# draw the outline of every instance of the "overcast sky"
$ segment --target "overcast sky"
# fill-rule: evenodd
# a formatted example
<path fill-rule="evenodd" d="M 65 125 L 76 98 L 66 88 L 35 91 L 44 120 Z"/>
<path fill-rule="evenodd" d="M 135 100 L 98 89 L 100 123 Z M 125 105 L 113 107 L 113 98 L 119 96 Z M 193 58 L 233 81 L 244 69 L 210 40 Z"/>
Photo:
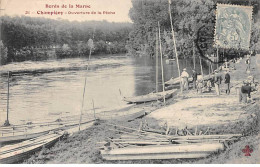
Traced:
<path fill-rule="evenodd" d="M 131 0 L 1 0 L 1 8 L 5 10 L 1 10 L 1 15 L 6 15 L 13 16 L 17 15 L 19 16 L 24 15 L 34 17 L 43 17 L 55 19 L 59 18 L 66 19 L 71 21 L 76 20 L 76 21 L 95 20 L 106 20 L 112 22 L 112 21 L 117 22 L 132 22 L 128 15 L 129 10 L 132 6 Z M 103 11 L 111 12 L 115 12 L 115 14 L 65 14 L 65 12 L 70 12 L 90 12 L 94 11 L 103 13 Z M 48 15 L 36 14 L 40 12 L 40 11 L 47 12 L 63 12 L 63 15 L 51 15 L 53 16 Z M 76 8 L 75 9 L 76 4 L 83 5 L 90 5 L 90 8 Z M 59 8 L 46 8 L 46 4 L 51 5 L 59 5 Z M 62 4 L 67 5 L 67 8 L 61 8 Z M 69 4 L 73 5 L 74 8 L 68 8 Z M 31 14 L 25 14 L 27 10 Z"/>

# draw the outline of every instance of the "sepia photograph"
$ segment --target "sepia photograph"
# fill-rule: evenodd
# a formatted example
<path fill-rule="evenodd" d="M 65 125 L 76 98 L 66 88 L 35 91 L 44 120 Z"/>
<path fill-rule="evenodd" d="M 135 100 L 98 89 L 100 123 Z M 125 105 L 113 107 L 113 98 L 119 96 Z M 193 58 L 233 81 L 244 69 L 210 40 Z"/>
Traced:
<path fill-rule="evenodd" d="M 260 0 L 22 0 L 0 0 L 0 164 L 153 164 L 260 164 L 260 21 Z"/>

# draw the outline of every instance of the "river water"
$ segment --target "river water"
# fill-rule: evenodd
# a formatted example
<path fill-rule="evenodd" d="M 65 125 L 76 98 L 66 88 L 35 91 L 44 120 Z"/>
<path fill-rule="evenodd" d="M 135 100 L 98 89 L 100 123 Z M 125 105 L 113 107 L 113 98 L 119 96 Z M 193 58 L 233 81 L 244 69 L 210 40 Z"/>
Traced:
<path fill-rule="evenodd" d="M 83 108 L 83 113 L 91 114 L 94 106 L 97 112 L 125 106 L 128 105 L 122 99 L 123 96 L 131 96 L 147 94 L 155 90 L 155 75 L 156 71 L 155 64 L 155 59 L 148 57 L 135 57 L 120 55 L 113 56 L 109 55 L 95 56 L 88 62 L 87 58 L 78 58 L 57 60 L 39 61 L 34 62 L 30 61 L 13 63 L 6 65 L 0 67 L 0 124 L 2 125 L 6 119 L 7 91 L 8 79 L 7 72 L 12 70 L 12 75 L 10 78 L 9 116 L 10 123 L 15 124 L 38 120 L 42 121 L 63 116 L 79 115 L 81 110 L 85 77 L 87 78 L 85 96 Z M 178 76 L 176 61 L 167 65 L 163 59 L 164 69 L 164 75 L 165 81 Z M 181 69 L 186 67 L 190 74 L 193 67 L 193 61 L 187 60 L 180 60 Z M 159 78 L 160 90 L 162 90 L 161 77 L 161 69 L 159 66 Z M 200 71 L 199 60 L 196 64 L 197 71 Z M 208 74 L 208 69 L 204 68 L 204 74 Z M 86 70 L 89 63 L 89 71 Z"/>

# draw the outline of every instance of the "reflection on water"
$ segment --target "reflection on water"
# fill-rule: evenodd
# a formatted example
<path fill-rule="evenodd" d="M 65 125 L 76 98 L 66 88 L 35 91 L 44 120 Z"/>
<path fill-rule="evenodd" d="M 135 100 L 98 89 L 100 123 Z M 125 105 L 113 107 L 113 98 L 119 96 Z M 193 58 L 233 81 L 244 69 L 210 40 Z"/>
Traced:
<path fill-rule="evenodd" d="M 10 80 L 10 100 L 9 119 L 12 124 L 18 124 L 26 121 L 43 120 L 47 118 L 55 118 L 60 116 L 79 115 L 81 108 L 85 76 L 87 78 L 85 99 L 84 102 L 84 113 L 91 113 L 93 108 L 93 100 L 97 112 L 109 108 L 113 108 L 125 106 L 126 104 L 122 99 L 123 96 L 131 96 L 149 93 L 155 90 L 155 60 L 148 57 L 130 57 L 118 56 L 109 57 L 107 55 L 91 59 L 89 71 L 85 71 L 88 64 L 87 59 L 82 58 L 32 62 L 22 62 L 9 64 L 0 67 L 0 124 L 3 124 L 6 118 L 7 71 L 12 70 L 13 74 Z M 165 81 L 173 77 L 177 77 L 177 68 L 175 63 L 168 65 L 164 64 Z M 187 62 L 181 61 L 181 69 L 185 66 L 190 72 L 192 63 L 193 62 L 185 60 Z M 159 67 L 159 76 L 161 76 L 161 71 Z M 161 86 L 161 77 L 159 77 L 159 82 Z"/>

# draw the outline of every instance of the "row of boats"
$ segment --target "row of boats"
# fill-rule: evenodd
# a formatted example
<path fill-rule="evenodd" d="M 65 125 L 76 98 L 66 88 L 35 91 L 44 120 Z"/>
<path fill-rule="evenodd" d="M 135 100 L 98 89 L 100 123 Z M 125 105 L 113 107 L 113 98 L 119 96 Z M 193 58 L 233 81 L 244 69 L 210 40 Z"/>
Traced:
<path fill-rule="evenodd" d="M 51 146 L 56 142 L 63 137 L 67 135 L 71 135 L 74 133 L 79 131 L 79 119 L 68 119 L 66 120 L 58 120 L 50 122 L 24 124 L 5 127 L 0 127 L 0 146 L 1 144 L 0 151 L 0 163 L 3 164 L 15 163 L 23 161 L 24 159 L 28 157 L 33 153 L 40 150 L 44 147 L 47 148 Z M 83 130 L 93 125 L 95 119 L 91 120 L 85 117 L 81 123 L 80 130 Z"/>

